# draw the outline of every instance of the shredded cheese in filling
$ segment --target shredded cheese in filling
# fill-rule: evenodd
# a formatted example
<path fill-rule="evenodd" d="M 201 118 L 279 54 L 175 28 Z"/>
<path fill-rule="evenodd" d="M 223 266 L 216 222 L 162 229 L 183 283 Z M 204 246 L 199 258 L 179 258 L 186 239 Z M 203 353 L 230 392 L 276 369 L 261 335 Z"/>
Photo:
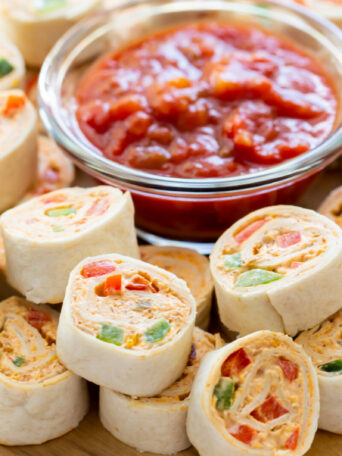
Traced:
<path fill-rule="evenodd" d="M 207 259 L 203 260 L 197 252 L 188 251 L 187 249 L 176 249 L 164 247 L 164 249 L 147 246 L 148 247 L 143 246 L 141 249 L 141 254 L 142 260 L 171 272 L 185 281 L 190 289 L 192 294 L 197 302 L 199 303 L 211 285 L 211 279 L 209 269 L 209 265 L 206 264 Z"/>
<path fill-rule="evenodd" d="M 156 396 L 152 398 L 142 398 L 137 400 L 148 403 L 154 402 L 167 403 L 175 403 L 187 400 L 190 394 L 193 382 L 200 365 L 200 363 L 204 356 L 211 351 L 221 347 L 225 344 L 218 334 L 214 335 L 203 331 L 195 327 L 193 335 L 192 347 L 188 362 L 181 377 L 173 384 Z"/>
<path fill-rule="evenodd" d="M 189 302 L 178 294 L 173 288 L 167 277 L 161 277 L 142 269 L 138 269 L 134 264 L 125 263 L 120 260 L 106 260 L 106 263 L 111 264 L 115 269 L 107 274 L 93 277 L 85 277 L 83 271 L 73 280 L 71 293 L 72 299 L 72 315 L 74 322 L 79 329 L 106 342 L 111 342 L 130 350 L 142 350 L 151 349 L 168 343 L 180 332 L 191 314 L 191 306 Z M 102 335 L 103 331 L 116 331 L 116 334 Z M 107 285 L 114 280 L 115 285 Z M 83 270 L 87 270 L 87 264 Z"/>
<path fill-rule="evenodd" d="M 292 212 L 284 212 L 280 214 L 267 214 L 250 220 L 229 239 L 222 251 L 217 267 L 219 272 L 229 286 L 234 287 L 240 287 L 239 277 L 246 272 L 256 270 L 261 271 L 260 283 L 255 283 L 248 286 L 248 280 L 242 286 L 252 290 L 256 285 L 268 283 L 274 280 L 278 280 L 289 275 L 296 276 L 314 267 L 317 263 L 317 259 L 335 244 L 335 234 L 327 227 L 315 220 L 311 220 L 309 216 L 298 215 Z M 262 275 L 264 271 L 276 274 L 263 279 Z"/>
<path fill-rule="evenodd" d="M 33 239 L 53 239 L 57 237 L 62 237 L 78 233 L 97 224 L 110 211 L 115 211 L 122 199 L 122 192 L 116 189 L 107 187 L 95 187 L 88 189 L 82 189 L 74 188 L 57 191 L 35 198 L 24 204 L 12 209 L 11 217 L 7 217 L 6 222 L 4 225 L 14 233 L 23 233 Z"/>
<path fill-rule="evenodd" d="M 339 311 L 321 324 L 308 331 L 303 331 L 295 341 L 302 345 L 304 349 L 311 358 L 319 374 L 323 376 L 342 375 L 342 311 Z M 336 360 L 340 360 L 340 365 L 335 368 L 327 366 L 327 370 L 324 369 L 324 364 L 336 362 Z"/>
<path fill-rule="evenodd" d="M 269 336 L 263 337 L 259 340 L 251 342 L 230 355 L 224 362 L 216 379 L 216 386 L 212 398 L 212 412 L 214 419 L 220 421 L 230 436 L 234 437 L 241 444 L 249 448 L 268 450 L 273 454 L 274 449 L 293 450 L 299 446 L 305 430 L 302 424 L 310 420 L 308 405 L 310 392 L 313 388 L 306 363 L 283 342 Z M 232 382 L 230 402 L 222 402 L 226 398 L 220 395 L 220 388 L 226 382 Z"/>
<path fill-rule="evenodd" d="M 26 301 L 20 298 L 12 297 L 0 304 L 0 373 L 13 381 L 28 383 L 39 383 L 45 381 L 66 371 L 66 369 L 59 361 L 56 354 L 56 334 L 58 321 L 42 310 L 38 310 L 38 306 L 33 307 Z"/>

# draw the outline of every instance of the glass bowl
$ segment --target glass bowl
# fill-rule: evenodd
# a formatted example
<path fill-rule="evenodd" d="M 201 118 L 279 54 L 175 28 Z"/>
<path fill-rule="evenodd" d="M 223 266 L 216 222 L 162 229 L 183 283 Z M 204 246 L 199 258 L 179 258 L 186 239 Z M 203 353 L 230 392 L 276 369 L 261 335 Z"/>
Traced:
<path fill-rule="evenodd" d="M 342 142 L 341 120 L 342 116 L 342 36 L 340 30 L 331 23 L 296 5 L 291 6 L 276 0 L 262 0 L 262 5 L 246 0 L 237 1 L 231 0 L 163 0 L 133 1 L 118 4 L 116 0 L 113 7 L 109 5 L 104 12 L 74 27 L 57 43 L 47 58 L 42 68 L 39 83 L 39 96 L 40 112 L 44 125 L 56 141 L 79 167 L 100 181 L 131 192 L 135 203 L 137 227 L 141 236 L 150 242 L 158 244 L 187 242 L 202 251 L 208 250 L 210 245 L 230 224 L 250 211 L 267 205 L 295 203 L 313 177 L 338 156 Z M 245 24 L 261 27 L 293 41 L 300 47 L 318 59 L 334 81 L 338 103 L 337 120 L 332 134 L 318 147 L 302 155 L 276 166 L 251 174 L 222 178 L 188 179 L 164 177 L 124 166 L 103 157 L 81 132 L 75 117 L 76 104 L 73 96 L 79 80 L 89 64 L 109 50 L 117 49 L 152 32 L 183 23 L 207 20 L 227 20 L 233 24 Z"/>

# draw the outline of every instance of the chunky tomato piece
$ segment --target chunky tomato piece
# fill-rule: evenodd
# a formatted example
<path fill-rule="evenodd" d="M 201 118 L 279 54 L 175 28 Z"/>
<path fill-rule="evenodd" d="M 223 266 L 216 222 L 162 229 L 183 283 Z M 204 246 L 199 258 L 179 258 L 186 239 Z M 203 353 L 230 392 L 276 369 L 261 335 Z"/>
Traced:
<path fill-rule="evenodd" d="M 76 93 L 77 107 L 76 116 L 83 133 L 106 157 L 121 164 L 160 175 L 193 179 L 240 175 L 261 170 L 312 149 L 322 142 L 333 131 L 337 110 L 337 101 L 334 89 L 322 66 L 296 46 L 256 27 L 234 26 L 217 21 L 204 23 L 200 21 L 147 36 L 142 40 L 105 55 L 87 71 L 81 80 Z M 174 153 L 179 141 L 183 142 L 186 153 Z M 208 138 L 202 148 L 201 140 L 206 134 Z"/>
<path fill-rule="evenodd" d="M 274 396 L 269 396 L 263 404 L 256 408 L 251 414 L 255 419 L 261 422 L 265 423 L 272 420 L 276 419 L 285 414 L 290 412 L 280 404 Z"/>
<path fill-rule="evenodd" d="M 105 282 L 103 292 L 104 296 L 108 296 L 117 294 L 121 291 L 122 285 L 122 276 L 121 274 L 117 274 L 107 278 Z"/>
<path fill-rule="evenodd" d="M 228 357 L 224 362 L 221 368 L 222 376 L 228 377 L 232 377 L 237 375 L 251 363 L 250 359 L 243 348 L 242 348 L 229 355 Z"/>
<path fill-rule="evenodd" d="M 236 235 L 235 238 L 236 242 L 240 244 L 246 240 L 247 239 L 264 225 L 264 224 L 269 220 L 265 219 L 263 220 L 259 220 L 250 224 Z"/>
<path fill-rule="evenodd" d="M 84 266 L 81 272 L 81 275 L 86 278 L 94 277 L 103 275 L 107 274 L 116 270 L 116 266 L 112 263 L 108 261 L 104 260 L 96 262 L 90 263 Z"/>
<path fill-rule="evenodd" d="M 283 357 L 278 358 L 278 363 L 281 368 L 283 372 L 285 377 L 291 382 L 295 380 L 298 376 L 298 365 L 287 359 Z"/>
<path fill-rule="evenodd" d="M 174 139 L 174 135 L 171 128 L 166 126 L 163 126 L 158 124 L 154 124 L 152 125 L 151 125 L 148 131 L 148 137 L 152 140 L 156 141 L 162 145 L 169 145 L 172 141 Z"/>
<path fill-rule="evenodd" d="M 233 426 L 227 431 L 238 440 L 248 445 L 252 441 L 256 434 L 256 430 L 247 425 L 241 425 L 237 424 Z"/>
<path fill-rule="evenodd" d="M 126 127 L 128 132 L 136 138 L 140 138 L 146 134 L 152 122 L 152 121 L 149 115 L 144 112 L 140 111 L 133 114 L 129 116 L 126 120 Z"/>
<path fill-rule="evenodd" d="M 110 107 L 109 111 L 111 120 L 122 120 L 137 112 L 146 110 L 148 106 L 146 99 L 143 95 L 137 94 L 129 94 L 115 100 L 110 103 Z"/>
<path fill-rule="evenodd" d="M 28 313 L 27 320 L 29 324 L 39 330 L 43 327 L 46 323 L 51 321 L 51 317 L 46 313 L 42 311 L 38 311 L 32 308 L 31 308 Z"/>
<path fill-rule="evenodd" d="M 277 245 L 281 248 L 286 248 L 296 244 L 300 242 L 301 240 L 301 236 L 300 232 L 296 231 L 292 232 L 291 232 L 278 236 L 276 240 Z"/>
<path fill-rule="evenodd" d="M 162 167 L 167 161 L 170 157 L 170 152 L 163 147 L 156 145 L 144 148 L 127 148 L 127 159 L 130 164 L 134 167 L 141 167 L 145 169 L 151 169 L 155 168 L 158 169 Z"/>
<path fill-rule="evenodd" d="M 287 449 L 294 450 L 297 448 L 299 436 L 299 432 L 300 428 L 298 426 L 295 430 L 287 440 L 285 444 L 285 446 Z"/>

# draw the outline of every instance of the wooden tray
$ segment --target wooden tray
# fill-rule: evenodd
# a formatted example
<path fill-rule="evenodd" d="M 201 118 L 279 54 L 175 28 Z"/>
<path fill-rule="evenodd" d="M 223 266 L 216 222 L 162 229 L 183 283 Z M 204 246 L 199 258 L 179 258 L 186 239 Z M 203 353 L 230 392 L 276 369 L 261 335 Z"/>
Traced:
<path fill-rule="evenodd" d="M 91 401 L 90 411 L 78 428 L 64 436 L 39 446 L 5 447 L 0 447 L 0 456 L 112 456 L 139 456 L 140 453 L 118 441 L 108 432 L 103 428 L 98 417 L 98 388 L 94 385 L 90 385 Z M 340 171 L 329 171 L 322 174 L 310 187 L 300 202 L 303 206 L 316 209 L 320 203 L 331 190 L 342 184 L 342 170 Z M 342 456 L 342 436 L 337 436 L 320 430 L 317 434 L 313 446 L 306 456 Z M 177 454 L 180 456 L 198 456 L 197 452 L 192 448 Z M 154 456 L 150 453 L 143 453 L 147 456 Z M 16 432 L 20 432 L 19 428 Z"/>

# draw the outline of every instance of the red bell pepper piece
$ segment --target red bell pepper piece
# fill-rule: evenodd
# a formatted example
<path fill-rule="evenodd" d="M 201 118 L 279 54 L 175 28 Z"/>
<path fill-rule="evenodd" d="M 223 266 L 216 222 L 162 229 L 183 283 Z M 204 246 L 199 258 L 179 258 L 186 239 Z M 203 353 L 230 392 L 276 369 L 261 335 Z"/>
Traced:
<path fill-rule="evenodd" d="M 121 292 L 122 282 L 122 276 L 121 274 L 117 274 L 107 278 L 105 282 L 103 292 L 104 296 L 108 296 L 117 294 Z"/>
<path fill-rule="evenodd" d="M 281 358 L 278 358 L 278 363 L 281 368 L 283 372 L 285 377 L 291 382 L 295 380 L 298 376 L 298 365 L 294 363 L 283 357 L 279 357 Z"/>
<path fill-rule="evenodd" d="M 288 410 L 281 405 L 274 396 L 269 396 L 263 404 L 256 408 L 251 414 L 255 419 L 261 422 L 265 423 L 273 420 L 289 412 Z"/>
<path fill-rule="evenodd" d="M 147 289 L 148 287 L 147 285 L 139 283 L 130 283 L 126 285 L 126 289 L 130 290 L 143 291 Z"/>
<path fill-rule="evenodd" d="M 277 245 L 281 248 L 286 248 L 296 244 L 301 241 L 301 236 L 300 232 L 296 231 L 292 232 L 291 232 L 281 235 L 279 235 L 276 240 Z"/>
<path fill-rule="evenodd" d="M 247 425 L 241 425 L 237 424 L 233 426 L 227 431 L 238 440 L 248 445 L 252 441 L 256 434 L 256 430 Z"/>
<path fill-rule="evenodd" d="M 39 330 L 46 324 L 46 323 L 51 321 L 51 317 L 46 313 L 42 311 L 38 311 L 32 308 L 31 308 L 28 313 L 27 320 L 29 324 Z"/>
<path fill-rule="evenodd" d="M 287 440 L 285 444 L 286 448 L 291 450 L 295 450 L 297 448 L 299 436 L 299 432 L 300 428 L 298 426 L 295 430 Z"/>
<path fill-rule="evenodd" d="M 3 115 L 7 116 L 11 116 L 15 114 L 17 110 L 21 109 L 25 105 L 26 101 L 24 96 L 15 94 L 10 94 L 1 106 L 1 111 Z"/>
<path fill-rule="evenodd" d="M 221 369 L 222 376 L 231 378 L 237 375 L 245 368 L 251 363 L 251 361 L 246 352 L 243 348 L 242 348 L 229 355 L 228 357 L 224 362 Z"/>
<path fill-rule="evenodd" d="M 103 275 L 107 274 L 116 270 L 116 266 L 113 263 L 106 260 L 90 263 L 84 266 L 81 272 L 81 275 L 86 278 L 94 277 Z"/>
<path fill-rule="evenodd" d="M 240 244 L 246 240 L 247 239 L 264 225 L 264 224 L 269 220 L 265 219 L 263 220 L 259 220 L 252 223 L 245 228 L 241 231 L 235 236 L 235 239 L 238 244 Z"/>
<path fill-rule="evenodd" d="M 107 211 L 109 207 L 109 203 L 107 199 L 97 199 L 89 209 L 86 214 L 86 216 L 94 216 L 94 215 L 98 216 L 102 215 Z"/>
<path fill-rule="evenodd" d="M 149 281 L 143 277 L 139 276 L 135 276 L 131 281 L 131 282 L 126 285 L 126 289 L 131 290 L 147 290 L 149 287 L 150 289 L 150 281 Z"/>
<path fill-rule="evenodd" d="M 47 197 L 43 202 L 44 204 L 57 203 L 61 203 L 66 201 L 66 196 L 64 195 L 56 195 L 52 197 Z"/>

